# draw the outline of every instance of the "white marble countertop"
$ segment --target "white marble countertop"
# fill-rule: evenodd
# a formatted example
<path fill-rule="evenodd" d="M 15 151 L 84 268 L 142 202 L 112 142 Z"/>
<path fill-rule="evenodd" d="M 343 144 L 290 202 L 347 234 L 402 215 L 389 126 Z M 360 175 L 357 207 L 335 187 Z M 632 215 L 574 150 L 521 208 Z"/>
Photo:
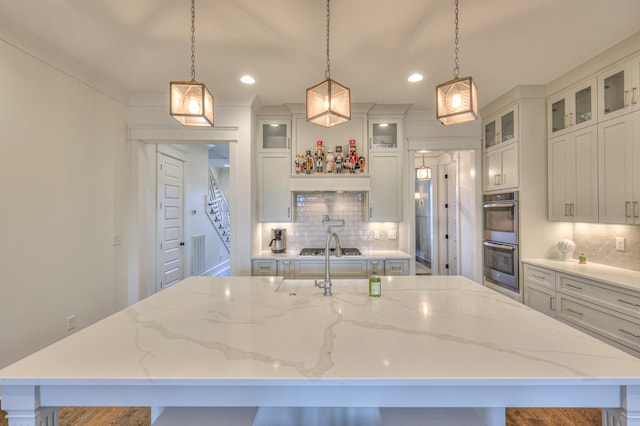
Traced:
<path fill-rule="evenodd" d="M 0 385 L 162 385 L 290 385 L 311 386 L 327 384 L 392 386 L 423 385 L 579 385 L 640 385 L 640 360 L 463 277 L 426 276 L 382 277 L 382 298 L 370 298 L 364 280 L 334 280 L 333 297 L 321 296 L 322 290 L 293 282 L 283 283 L 280 277 L 191 277 L 62 340 L 0 371 Z"/>
<path fill-rule="evenodd" d="M 407 253 L 400 250 L 361 250 L 362 256 L 342 256 L 338 258 L 334 256 L 331 257 L 331 261 L 359 260 L 382 259 L 404 259 L 408 260 L 412 257 Z M 289 250 L 285 253 L 273 253 L 268 250 L 264 251 L 261 251 L 252 255 L 252 259 L 287 259 L 310 260 L 324 260 L 324 256 L 299 256 L 299 250 Z"/>
<path fill-rule="evenodd" d="M 564 261 L 560 260 L 540 259 L 525 259 L 521 262 L 570 274 L 584 278 L 595 280 L 609 284 L 631 289 L 636 291 L 640 291 L 640 271 L 619 268 L 606 265 L 588 262 L 587 264 L 579 264 L 577 260 Z"/>

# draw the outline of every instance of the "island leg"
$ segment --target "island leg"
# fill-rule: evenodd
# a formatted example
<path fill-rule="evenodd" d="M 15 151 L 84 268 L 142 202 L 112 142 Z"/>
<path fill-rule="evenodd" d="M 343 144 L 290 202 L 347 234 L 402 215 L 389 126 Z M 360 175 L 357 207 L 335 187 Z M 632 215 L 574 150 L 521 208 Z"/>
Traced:
<path fill-rule="evenodd" d="M 602 426 L 640 426 L 640 386 L 621 386 L 621 408 L 603 408 L 602 413 Z"/>
<path fill-rule="evenodd" d="M 2 391 L 2 398 L 3 410 L 7 411 L 7 418 L 9 426 L 38 426 L 42 425 L 59 426 L 58 411 L 58 407 L 40 407 L 40 389 L 36 386 L 3 386 Z"/>

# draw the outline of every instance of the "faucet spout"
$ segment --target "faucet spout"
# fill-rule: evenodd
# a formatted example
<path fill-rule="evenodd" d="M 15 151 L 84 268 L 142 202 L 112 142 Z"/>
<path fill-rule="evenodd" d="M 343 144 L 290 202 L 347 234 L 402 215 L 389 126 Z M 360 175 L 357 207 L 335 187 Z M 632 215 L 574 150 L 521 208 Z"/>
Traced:
<path fill-rule="evenodd" d="M 334 232 L 330 232 L 327 237 L 325 249 L 325 278 L 324 282 L 319 283 L 318 286 L 324 289 L 324 296 L 331 296 L 332 294 L 331 289 L 332 285 L 330 277 L 330 244 L 332 239 L 335 239 L 336 247 L 335 252 L 336 257 L 342 257 L 342 252 L 338 235 Z"/>

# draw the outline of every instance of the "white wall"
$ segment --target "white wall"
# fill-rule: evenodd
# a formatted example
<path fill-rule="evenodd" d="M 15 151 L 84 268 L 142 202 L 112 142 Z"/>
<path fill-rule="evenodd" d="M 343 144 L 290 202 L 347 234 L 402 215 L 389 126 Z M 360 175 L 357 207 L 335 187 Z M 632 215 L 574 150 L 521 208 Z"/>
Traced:
<path fill-rule="evenodd" d="M 129 182 L 126 107 L 116 100 L 4 41 L 0 42 L 0 179 L 3 184 L 0 193 L 0 310 L 0 368 L 67 335 L 66 318 L 76 314 L 77 329 L 82 328 L 126 306 L 128 186 Z M 113 234 L 120 234 L 122 245 L 113 245 Z"/>

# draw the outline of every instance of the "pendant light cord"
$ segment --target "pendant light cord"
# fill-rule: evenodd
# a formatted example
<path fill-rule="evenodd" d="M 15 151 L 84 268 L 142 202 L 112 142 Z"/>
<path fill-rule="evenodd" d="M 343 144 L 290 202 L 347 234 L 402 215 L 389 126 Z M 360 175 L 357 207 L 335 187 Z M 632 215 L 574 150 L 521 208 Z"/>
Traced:
<path fill-rule="evenodd" d="M 191 77 L 192 81 L 195 81 L 195 0 L 192 0 L 191 3 L 191 63 L 192 61 L 191 68 Z"/>
<path fill-rule="evenodd" d="M 459 77 L 459 61 L 458 57 L 459 51 L 459 39 L 458 32 L 459 34 L 458 23 L 458 0 L 455 0 L 455 60 L 454 77 L 457 78 Z"/>
<path fill-rule="evenodd" d="M 330 79 L 330 0 L 327 0 L 326 9 L 326 48 L 327 64 L 327 68 L 325 72 L 325 78 Z"/>

